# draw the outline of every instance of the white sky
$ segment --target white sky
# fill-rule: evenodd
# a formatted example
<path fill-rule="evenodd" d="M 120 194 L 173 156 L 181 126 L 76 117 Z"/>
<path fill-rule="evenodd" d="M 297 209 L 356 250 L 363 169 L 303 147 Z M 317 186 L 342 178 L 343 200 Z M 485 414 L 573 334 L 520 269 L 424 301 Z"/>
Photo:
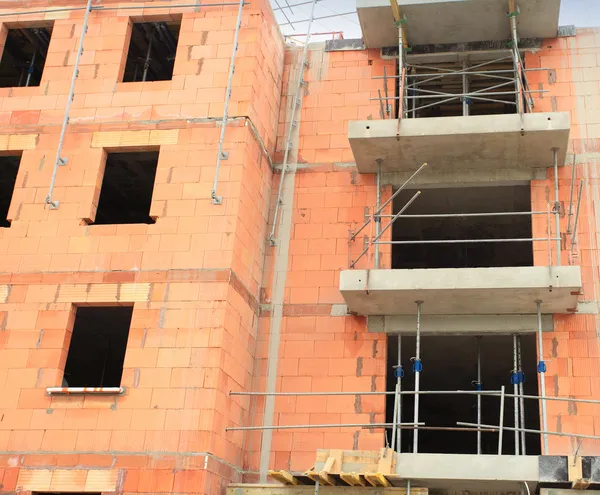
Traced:
<path fill-rule="evenodd" d="M 361 33 L 359 22 L 356 14 L 341 16 L 337 15 L 356 11 L 355 0 L 318 0 L 315 9 L 315 17 L 330 16 L 335 16 L 313 22 L 312 32 L 344 31 L 344 38 L 361 38 Z M 575 25 L 579 27 L 600 27 L 600 0 L 562 0 L 559 25 Z M 305 0 L 270 0 L 273 8 L 284 7 L 283 9 L 275 11 L 278 20 L 281 25 L 281 29 L 284 34 L 305 33 L 309 22 L 293 22 L 296 21 L 306 21 L 310 16 L 311 4 Z M 313 38 L 313 42 L 323 37 Z M 293 27 L 289 25 L 288 20 L 293 23 Z M 287 8 L 287 4 L 292 5 L 291 9 Z M 294 7 L 294 4 L 306 4 Z"/>

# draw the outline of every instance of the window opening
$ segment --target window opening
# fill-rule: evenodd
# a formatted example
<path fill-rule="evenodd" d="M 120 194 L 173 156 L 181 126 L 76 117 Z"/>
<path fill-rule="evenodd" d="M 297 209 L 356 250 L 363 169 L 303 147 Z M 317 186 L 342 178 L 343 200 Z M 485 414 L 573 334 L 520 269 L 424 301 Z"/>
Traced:
<path fill-rule="evenodd" d="M 167 22 L 155 22 L 133 23 L 130 42 L 123 80 L 123 82 L 156 81 L 163 81 L 172 79 L 175 58 L 181 24 L 180 21 L 171 21 Z"/>
<path fill-rule="evenodd" d="M 129 331 L 133 310 L 133 306 L 104 306 L 100 307 L 77 307 L 74 325 L 66 362 L 62 387 L 116 387 L 120 386 Z"/>
<path fill-rule="evenodd" d="M 8 213 L 14 190 L 21 157 L 19 156 L 0 156 L 0 226 L 5 228 L 10 227 L 11 223 L 8 219 Z"/>
<path fill-rule="evenodd" d="M 149 215 L 159 153 L 155 151 L 150 152 L 140 152 L 108 153 L 94 224 L 127 224 L 140 223 L 151 224 L 156 222 Z"/>
<path fill-rule="evenodd" d="M 432 391 L 475 390 L 473 382 L 477 380 L 477 336 L 455 335 L 447 336 L 430 335 L 421 337 L 420 351 L 423 371 L 420 375 L 420 390 Z M 499 390 L 504 385 L 508 394 L 512 394 L 511 373 L 513 369 L 513 335 L 486 335 L 480 337 L 482 390 Z M 457 427 L 457 422 L 477 423 L 476 395 L 420 395 L 419 421 L 429 426 L 448 427 Z M 477 432 L 421 430 L 419 434 L 419 453 L 477 454 Z M 532 334 L 521 335 L 523 370 L 525 374 L 524 395 L 538 395 L 536 336 Z M 401 336 L 401 342 L 403 370 L 402 390 L 414 391 L 414 374 L 410 358 L 415 355 L 415 336 Z M 481 424 L 499 425 L 500 397 L 481 396 Z M 387 390 L 394 392 L 396 384 L 393 367 L 397 364 L 398 348 L 396 335 L 388 335 Z M 540 430 L 539 401 L 525 398 L 525 429 Z M 498 454 L 498 432 L 481 432 L 482 454 Z M 540 433 L 526 433 L 526 455 L 541 455 Z M 414 395 L 402 395 L 402 422 L 412 422 L 414 409 Z M 514 399 L 505 398 L 504 426 L 514 427 Z M 505 430 L 503 437 L 503 454 L 515 453 L 513 430 Z M 412 430 L 402 430 L 401 437 L 402 452 L 413 452 Z M 386 422 L 393 423 L 394 395 L 388 395 L 386 401 Z"/>
<path fill-rule="evenodd" d="M 468 240 L 532 238 L 532 215 L 443 217 L 410 217 L 414 215 L 487 213 L 526 212 L 531 211 L 530 185 L 509 186 L 421 189 L 421 195 L 394 223 L 392 230 L 392 241 Z M 466 268 L 520 266 L 533 266 L 533 241 L 517 242 L 423 243 L 392 245 L 392 267 L 397 269 L 424 268 Z M 398 211 L 417 191 L 405 189 L 394 199 L 394 212 Z"/>
<path fill-rule="evenodd" d="M 0 87 L 16 87 L 39 86 L 47 56 L 50 39 L 53 27 L 36 27 L 28 28 L 9 29 L 0 62 Z"/>

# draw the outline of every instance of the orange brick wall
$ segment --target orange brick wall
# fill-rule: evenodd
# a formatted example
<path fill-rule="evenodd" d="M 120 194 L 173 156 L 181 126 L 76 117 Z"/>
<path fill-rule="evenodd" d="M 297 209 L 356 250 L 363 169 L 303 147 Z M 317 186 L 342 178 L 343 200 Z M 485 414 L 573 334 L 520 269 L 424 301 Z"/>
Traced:
<path fill-rule="evenodd" d="M 559 170 L 559 190 L 561 205 L 562 263 L 580 265 L 582 270 L 583 291 L 580 300 L 580 314 L 554 316 L 554 331 L 544 333 L 544 356 L 548 369 L 546 383 L 548 394 L 598 400 L 600 396 L 600 347 L 598 338 L 600 327 L 598 308 L 600 281 L 598 254 L 598 216 L 600 174 L 598 169 L 600 145 L 600 60 L 597 55 L 600 44 L 600 29 L 579 29 L 576 37 L 545 40 L 541 51 L 527 55 L 526 66 L 547 68 L 552 71 L 529 72 L 528 78 L 532 87 L 549 91 L 536 99 L 536 111 L 565 111 L 571 114 L 571 137 L 567 166 Z M 589 404 L 570 405 L 563 402 L 548 402 L 548 429 L 554 431 L 566 431 L 592 435 L 600 435 L 600 406 Z M 569 206 L 573 155 L 576 154 L 576 197 L 580 179 L 584 180 L 583 196 L 575 246 L 571 243 L 571 236 L 565 236 Z M 550 454 L 600 455 L 600 441 L 550 436 Z M 550 168 L 545 181 L 532 181 L 532 204 L 534 209 L 546 209 L 548 202 L 554 200 L 554 174 Z M 546 237 L 547 227 L 545 218 L 534 225 L 534 236 Z M 548 265 L 547 247 L 540 246 L 535 263 Z"/>
<path fill-rule="evenodd" d="M 58 210 L 44 208 L 83 19 L 83 11 L 1 17 L 0 35 L 19 23 L 55 20 L 47 60 L 40 87 L 0 89 L 0 141 L 8 151 L 23 153 L 9 215 L 13 226 L 0 230 L 0 463 L 0 493 L 18 490 L 147 493 L 219 493 L 227 482 L 241 479 L 245 434 L 226 432 L 224 427 L 249 423 L 249 400 L 229 397 L 228 391 L 251 388 L 272 179 L 271 162 L 275 144 L 283 66 L 283 44 L 268 1 L 259 0 L 244 8 L 224 148 L 230 155 L 221 165 L 218 189 L 224 204 L 211 205 L 210 195 L 214 175 L 227 80 L 238 8 L 230 7 L 143 9 L 91 13 L 63 153 L 69 164 L 59 169 L 53 199 L 60 201 Z M 48 397 L 45 388 L 61 384 L 76 304 L 134 304 L 122 383 L 127 392 L 121 397 Z M 86 220 L 95 218 L 106 150 L 160 149 L 150 215 L 158 217 L 154 225 L 87 225 Z M 119 83 L 127 51 L 130 20 L 161 20 L 171 16 L 183 19 L 172 81 Z M 29 8 L 72 6 L 73 1 L 30 2 Z M 15 12 L 24 2 L 4 2 L 0 12 Z"/>

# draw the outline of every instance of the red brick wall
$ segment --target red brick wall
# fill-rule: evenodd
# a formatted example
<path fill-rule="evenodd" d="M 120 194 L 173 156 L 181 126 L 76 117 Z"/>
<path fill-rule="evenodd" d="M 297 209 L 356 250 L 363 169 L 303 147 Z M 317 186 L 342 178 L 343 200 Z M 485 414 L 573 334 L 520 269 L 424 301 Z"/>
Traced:
<path fill-rule="evenodd" d="M 144 9 L 92 12 L 62 155 L 69 164 L 59 169 L 53 199 L 61 201 L 58 210 L 44 208 L 83 19 L 83 11 L 46 14 L 45 19 L 56 19 L 40 87 L 0 89 L 0 140 L 5 150 L 23 152 L 9 215 L 13 226 L 0 230 L 0 390 L 0 491 L 51 490 L 218 493 L 227 481 L 239 479 L 245 435 L 224 431 L 226 426 L 249 423 L 249 399 L 229 398 L 229 390 L 248 390 L 251 385 L 271 188 L 271 160 L 275 142 L 283 62 L 283 45 L 267 0 L 245 6 L 232 91 L 224 148 L 230 157 L 221 164 L 218 192 L 224 198 L 221 206 L 211 204 L 210 195 L 215 169 L 222 114 L 238 7 Z M 135 304 L 122 381 L 126 391 L 122 397 L 47 397 L 46 386 L 60 386 L 76 304 Z M 101 185 L 105 149 L 155 149 L 160 149 L 151 213 L 158 218 L 154 225 L 87 225 L 84 219 L 93 219 Z M 183 19 L 172 81 L 133 83 L 119 83 L 127 50 L 130 20 L 162 19 L 174 15 Z M 45 18 L 43 14 L 17 16 L 0 18 L 4 27 Z M 60 7 L 70 2 L 29 2 L 29 8 Z M 1 12 L 11 12 L 23 2 L 3 3 Z"/>
<path fill-rule="evenodd" d="M 567 111 L 571 117 L 571 136 L 567 166 L 559 170 L 559 189 L 562 212 L 561 218 L 562 244 L 562 263 L 581 265 L 583 288 L 579 310 L 584 314 L 572 315 L 558 315 L 554 317 L 554 331 L 544 333 L 544 358 L 548 368 L 546 382 L 548 395 L 598 400 L 600 391 L 600 362 L 598 302 L 600 278 L 598 256 L 598 231 L 597 216 L 599 175 L 598 164 L 598 152 L 600 148 L 600 61 L 597 56 L 600 39 L 600 29 L 579 29 L 576 37 L 545 40 L 541 50 L 526 57 L 526 66 L 546 68 L 551 71 L 529 72 L 528 79 L 533 88 L 548 90 L 535 99 L 536 111 Z M 548 430 L 600 435 L 600 406 L 589 404 L 572 404 L 548 401 Z M 573 153 L 576 157 L 575 197 L 581 180 L 584 179 L 583 197 L 577 232 L 577 245 L 573 248 L 570 235 L 565 235 L 569 206 Z M 562 454 L 599 455 L 600 443 L 595 440 L 550 436 L 550 454 Z M 532 203 L 534 209 L 546 209 L 548 202 L 554 199 L 554 172 L 549 169 L 546 180 L 532 182 Z M 534 235 L 546 236 L 547 229 L 545 219 L 534 225 Z M 536 263 L 546 265 L 548 261 L 547 247 L 540 246 Z"/>

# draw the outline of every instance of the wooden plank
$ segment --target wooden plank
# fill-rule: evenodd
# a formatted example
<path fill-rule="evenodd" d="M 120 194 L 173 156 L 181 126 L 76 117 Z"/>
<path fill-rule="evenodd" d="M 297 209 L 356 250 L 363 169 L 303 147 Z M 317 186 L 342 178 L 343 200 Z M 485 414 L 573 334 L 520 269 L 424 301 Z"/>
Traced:
<path fill-rule="evenodd" d="M 582 460 L 580 456 L 568 456 L 568 479 L 572 485 L 572 489 L 582 490 L 588 488 L 590 484 L 590 480 L 583 478 L 582 465 Z"/>
<path fill-rule="evenodd" d="M 367 486 L 367 484 L 365 480 L 361 478 L 360 474 L 354 473 L 340 473 L 340 478 L 346 483 L 350 486 Z"/>
<path fill-rule="evenodd" d="M 390 482 L 385 478 L 385 476 L 380 473 L 364 473 L 364 477 L 366 481 L 370 484 L 375 487 L 388 487 L 392 486 Z"/>
<path fill-rule="evenodd" d="M 307 471 L 305 474 L 312 480 L 316 483 L 318 481 L 320 485 L 327 486 L 333 486 L 337 484 L 333 478 L 327 473 L 323 472 Z"/>
<path fill-rule="evenodd" d="M 315 490 L 315 486 L 301 485 L 294 486 L 288 485 L 250 484 L 230 484 L 226 490 L 226 495 L 314 495 Z M 321 486 L 319 489 L 319 495 L 407 495 L 406 488 L 394 487 L 364 487 L 360 486 L 356 487 L 344 486 Z M 427 489 L 417 488 L 413 488 L 410 495 L 428 495 Z"/>
<path fill-rule="evenodd" d="M 377 472 L 384 474 L 392 474 L 392 463 L 395 457 L 395 452 L 391 449 L 381 448 L 381 456 L 379 461 L 378 466 Z"/>
<path fill-rule="evenodd" d="M 299 481 L 290 473 L 286 471 L 276 471 L 270 470 L 268 474 L 272 478 L 281 483 L 285 485 L 298 485 Z"/>

